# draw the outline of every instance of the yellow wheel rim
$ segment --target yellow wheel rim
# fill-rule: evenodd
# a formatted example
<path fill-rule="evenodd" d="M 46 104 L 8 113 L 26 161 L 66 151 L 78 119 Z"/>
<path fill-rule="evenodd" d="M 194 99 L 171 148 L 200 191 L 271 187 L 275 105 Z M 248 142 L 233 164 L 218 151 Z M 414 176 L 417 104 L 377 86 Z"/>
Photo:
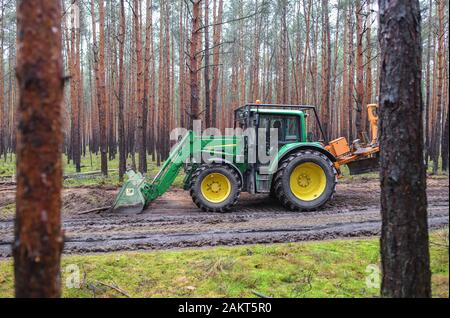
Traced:
<path fill-rule="evenodd" d="M 307 162 L 298 165 L 292 172 L 290 176 L 290 188 L 292 193 L 299 199 L 303 201 L 311 201 L 317 199 L 325 191 L 326 185 L 326 176 L 324 170 L 320 166 L 316 164 L 311 162 Z"/>
<path fill-rule="evenodd" d="M 214 203 L 218 203 L 222 202 L 226 200 L 230 194 L 231 190 L 231 184 L 228 178 L 224 175 L 220 173 L 211 173 L 204 177 L 201 183 L 201 192 L 204 198 L 208 201 Z"/>

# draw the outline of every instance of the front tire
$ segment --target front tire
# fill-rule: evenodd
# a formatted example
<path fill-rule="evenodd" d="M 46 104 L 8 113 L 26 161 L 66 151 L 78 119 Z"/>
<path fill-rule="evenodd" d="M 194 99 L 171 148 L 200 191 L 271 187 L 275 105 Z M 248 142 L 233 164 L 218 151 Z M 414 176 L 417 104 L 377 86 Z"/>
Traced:
<path fill-rule="evenodd" d="M 241 192 L 241 181 L 237 172 L 233 169 L 225 165 L 202 165 L 192 174 L 190 185 L 190 194 L 194 203 L 201 209 L 204 211 L 213 212 L 228 212 L 236 204 Z"/>
<path fill-rule="evenodd" d="M 334 194 L 337 181 L 337 172 L 332 162 L 323 154 L 317 151 L 306 150 L 292 154 L 282 162 L 274 178 L 274 187 L 275 193 L 281 203 L 290 210 L 301 210 L 305 211 L 314 210 L 325 204 Z"/>

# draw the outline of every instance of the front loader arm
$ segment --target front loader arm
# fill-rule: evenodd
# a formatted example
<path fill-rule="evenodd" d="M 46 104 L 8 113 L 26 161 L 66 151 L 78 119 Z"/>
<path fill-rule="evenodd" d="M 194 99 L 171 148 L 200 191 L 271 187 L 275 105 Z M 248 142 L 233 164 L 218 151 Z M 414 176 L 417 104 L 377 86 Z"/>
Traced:
<path fill-rule="evenodd" d="M 160 170 L 151 183 L 146 184 L 143 190 L 143 193 L 147 204 L 166 192 L 171 186 L 178 175 L 184 163 L 192 154 L 193 131 L 188 131 L 188 133 L 179 141 L 166 160 Z"/>
<path fill-rule="evenodd" d="M 146 205 L 166 192 L 172 184 L 177 176 L 185 161 L 190 157 L 193 150 L 193 132 L 189 131 L 176 145 L 163 165 L 158 173 L 150 183 L 142 174 L 131 170 L 127 172 L 128 178 L 127 182 L 123 185 L 116 198 L 112 208 L 113 211 L 123 211 L 129 213 L 138 213 L 142 211 Z"/>

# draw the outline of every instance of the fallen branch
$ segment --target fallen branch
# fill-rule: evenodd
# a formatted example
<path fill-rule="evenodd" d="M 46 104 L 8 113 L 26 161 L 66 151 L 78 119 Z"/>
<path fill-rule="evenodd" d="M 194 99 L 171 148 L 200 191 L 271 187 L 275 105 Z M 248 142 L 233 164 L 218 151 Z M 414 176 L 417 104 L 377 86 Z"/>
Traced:
<path fill-rule="evenodd" d="M 252 293 L 257 296 L 261 298 L 273 298 L 269 296 L 268 296 L 256 291 L 252 290 Z"/>
<path fill-rule="evenodd" d="M 104 207 L 96 208 L 92 209 L 79 212 L 77 214 L 81 215 L 82 214 L 94 213 L 99 212 L 110 209 L 112 207 L 110 206 L 106 206 Z"/>
<path fill-rule="evenodd" d="M 129 298 L 131 298 L 131 296 L 125 291 L 117 286 L 112 285 L 99 281 L 97 281 L 97 283 L 106 287 L 108 287 L 112 289 Z"/>
<path fill-rule="evenodd" d="M 63 178 L 64 180 L 69 179 L 77 179 L 90 177 L 103 175 L 101 174 L 103 173 L 99 170 L 97 171 L 92 171 L 76 173 L 68 174 L 64 175 Z M 118 171 L 118 169 L 108 169 L 108 172 L 113 172 Z"/>

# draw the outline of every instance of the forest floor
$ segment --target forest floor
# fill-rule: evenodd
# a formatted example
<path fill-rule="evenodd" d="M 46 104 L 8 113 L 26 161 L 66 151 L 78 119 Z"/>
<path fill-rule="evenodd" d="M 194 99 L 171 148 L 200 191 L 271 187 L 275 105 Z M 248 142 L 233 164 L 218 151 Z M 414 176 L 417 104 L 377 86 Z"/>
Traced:
<path fill-rule="evenodd" d="M 344 239 L 291 243 L 247 245 L 241 246 L 134 252 L 119 252 L 96 254 L 63 255 L 61 264 L 63 297 L 215 297 L 375 297 L 379 297 L 380 263 L 379 239 L 373 238 Z M 430 266 L 432 274 L 432 296 L 448 298 L 448 229 L 432 230 L 430 234 Z M 14 276 L 13 262 L 11 258 L 0 260 L 0 297 L 14 297 Z"/>
<path fill-rule="evenodd" d="M 110 205 L 118 191 L 117 186 L 82 186 L 65 188 L 63 192 L 63 226 L 66 236 L 64 253 L 71 254 L 122 251 L 130 251 L 247 244 L 293 242 L 379 235 L 380 230 L 379 179 L 370 177 L 346 178 L 338 183 L 335 197 L 318 211 L 303 213 L 286 211 L 279 203 L 264 195 L 254 195 L 242 194 L 234 212 L 224 214 L 202 212 L 192 202 L 188 192 L 174 188 L 152 203 L 143 213 L 136 215 L 122 215 L 105 212 L 100 213 L 78 214 L 82 211 Z M 431 229 L 448 227 L 449 219 L 449 176 L 428 177 L 428 202 L 429 224 Z M 11 257 L 11 243 L 13 238 L 15 201 L 15 185 L 3 185 L 0 189 L 0 257 Z"/>

